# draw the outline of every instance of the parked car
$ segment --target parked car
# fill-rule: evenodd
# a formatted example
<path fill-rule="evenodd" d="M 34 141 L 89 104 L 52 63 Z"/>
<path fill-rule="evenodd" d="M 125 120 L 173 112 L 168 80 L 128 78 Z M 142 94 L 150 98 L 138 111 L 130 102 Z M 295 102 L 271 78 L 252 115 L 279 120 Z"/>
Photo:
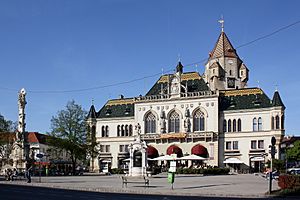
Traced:
<path fill-rule="evenodd" d="M 299 175 L 300 175 L 300 168 L 291 168 L 287 170 L 288 174 Z"/>
<path fill-rule="evenodd" d="M 277 180 L 279 179 L 279 172 L 276 170 L 272 172 L 272 179 Z M 266 175 L 266 179 L 269 180 L 270 174 L 270 173 L 269 171 Z"/>

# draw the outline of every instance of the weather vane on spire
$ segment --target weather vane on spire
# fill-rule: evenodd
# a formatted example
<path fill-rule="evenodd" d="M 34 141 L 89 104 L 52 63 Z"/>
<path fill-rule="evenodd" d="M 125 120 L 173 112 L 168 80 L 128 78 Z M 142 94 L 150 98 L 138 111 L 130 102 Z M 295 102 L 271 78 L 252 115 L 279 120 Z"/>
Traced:
<path fill-rule="evenodd" d="M 224 15 L 221 15 L 221 19 L 217 21 L 221 24 L 221 31 L 224 32 L 224 21 L 225 23 L 223 16 Z"/>
<path fill-rule="evenodd" d="M 178 62 L 181 62 L 181 56 L 179 52 L 178 55 Z"/>

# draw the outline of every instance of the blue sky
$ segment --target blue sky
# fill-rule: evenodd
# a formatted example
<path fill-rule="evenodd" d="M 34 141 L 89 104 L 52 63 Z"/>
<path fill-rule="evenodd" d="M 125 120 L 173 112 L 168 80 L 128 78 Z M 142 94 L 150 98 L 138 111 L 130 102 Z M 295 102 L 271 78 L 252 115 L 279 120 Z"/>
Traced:
<path fill-rule="evenodd" d="M 178 60 L 178 53 L 184 65 L 200 61 L 208 57 L 220 33 L 220 26 L 217 22 L 222 14 L 225 20 L 225 32 L 235 47 L 270 33 L 294 22 L 300 20 L 299 8 L 300 2 L 296 1 L 255 0 L 249 1 L 228 0 L 224 1 L 172 0 L 70 0 L 26 0 L 1 0 L 0 5 L 0 65 L 1 69 L 0 90 L 0 113 L 8 119 L 16 121 L 18 116 L 17 97 L 18 90 L 25 87 L 28 92 L 27 96 L 26 119 L 28 131 L 38 131 L 44 133 L 50 130 L 50 120 L 52 116 L 56 115 L 58 110 L 64 109 L 67 102 L 73 99 L 88 111 L 93 98 L 97 111 L 101 108 L 108 99 L 115 98 L 122 94 L 126 97 L 131 97 L 146 93 L 160 76 L 158 75 L 131 83 L 81 92 L 51 93 L 44 91 L 55 91 L 72 90 L 102 86 L 131 80 L 160 73 L 174 68 Z M 259 85 L 271 99 L 277 84 L 286 108 L 286 133 L 300 135 L 300 128 L 296 125 L 299 120 L 300 110 L 298 104 L 300 100 L 299 89 L 300 84 L 299 69 L 300 23 L 272 36 L 236 50 L 250 70 L 250 78 L 249 87 Z M 186 67 L 185 71 L 198 71 L 203 73 L 204 63 L 198 65 Z"/>

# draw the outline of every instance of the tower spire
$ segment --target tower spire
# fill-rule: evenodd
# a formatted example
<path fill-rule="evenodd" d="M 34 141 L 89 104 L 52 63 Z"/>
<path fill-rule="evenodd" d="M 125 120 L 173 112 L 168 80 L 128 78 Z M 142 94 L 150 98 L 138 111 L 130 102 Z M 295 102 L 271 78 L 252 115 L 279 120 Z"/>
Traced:
<path fill-rule="evenodd" d="M 224 21 L 225 23 L 223 16 L 224 15 L 221 15 L 221 19 L 217 21 L 221 24 L 221 31 L 224 32 Z"/>

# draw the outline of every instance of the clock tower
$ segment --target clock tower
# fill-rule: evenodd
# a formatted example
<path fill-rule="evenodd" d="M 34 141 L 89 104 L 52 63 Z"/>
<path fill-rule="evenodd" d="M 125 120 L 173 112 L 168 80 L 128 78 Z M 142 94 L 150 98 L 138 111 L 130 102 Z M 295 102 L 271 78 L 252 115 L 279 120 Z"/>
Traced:
<path fill-rule="evenodd" d="M 224 90 L 239 89 L 247 87 L 247 83 L 249 75 L 249 70 L 243 62 L 239 57 L 237 53 L 224 31 L 224 19 L 219 21 L 222 25 L 222 30 L 213 50 L 209 55 L 209 58 L 206 64 L 205 69 L 205 75 L 204 77 L 211 90 Z"/>

